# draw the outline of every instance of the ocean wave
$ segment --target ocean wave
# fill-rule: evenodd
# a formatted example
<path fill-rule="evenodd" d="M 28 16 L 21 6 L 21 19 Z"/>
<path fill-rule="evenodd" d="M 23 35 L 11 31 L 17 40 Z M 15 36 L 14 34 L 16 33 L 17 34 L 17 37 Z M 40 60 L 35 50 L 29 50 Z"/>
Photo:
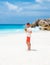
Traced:
<path fill-rule="evenodd" d="M 39 27 L 36 27 L 31 29 L 33 30 L 31 31 L 35 32 L 40 31 Z"/>
<path fill-rule="evenodd" d="M 25 33 L 24 29 L 2 29 L 1 31 L 0 29 L 0 33 L 6 33 L 4 34 L 9 33 Z M 40 30 L 39 27 L 36 27 L 31 29 L 33 30 L 31 31 L 36 32 Z"/>

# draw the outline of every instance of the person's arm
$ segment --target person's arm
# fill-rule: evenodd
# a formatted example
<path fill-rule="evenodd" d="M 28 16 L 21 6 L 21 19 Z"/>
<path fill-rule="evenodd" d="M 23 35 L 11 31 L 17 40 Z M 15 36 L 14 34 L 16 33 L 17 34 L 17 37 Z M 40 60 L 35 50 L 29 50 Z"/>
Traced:
<path fill-rule="evenodd" d="M 25 32 L 27 32 L 27 29 L 25 29 Z"/>
<path fill-rule="evenodd" d="M 32 33 L 32 29 L 30 28 L 31 29 L 27 32 Z"/>
<path fill-rule="evenodd" d="M 29 31 L 26 29 L 25 28 L 25 32 L 32 33 L 32 30 L 29 30 Z"/>
<path fill-rule="evenodd" d="M 32 31 L 29 32 L 32 33 Z"/>
<path fill-rule="evenodd" d="M 30 30 L 29 32 L 26 28 L 25 31 L 26 32 L 30 33 Z"/>
<path fill-rule="evenodd" d="M 32 33 L 32 31 L 27 31 L 30 33 Z"/>

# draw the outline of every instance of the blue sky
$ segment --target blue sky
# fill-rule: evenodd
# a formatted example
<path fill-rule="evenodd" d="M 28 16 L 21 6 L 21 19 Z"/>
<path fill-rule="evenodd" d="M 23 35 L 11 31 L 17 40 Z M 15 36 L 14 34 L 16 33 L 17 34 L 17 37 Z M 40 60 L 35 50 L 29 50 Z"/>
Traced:
<path fill-rule="evenodd" d="M 38 19 L 50 18 L 50 0 L 0 0 L 0 24 L 20 24 L 24 23 L 22 24 L 29 22 L 31 23 L 37 20 Z"/>

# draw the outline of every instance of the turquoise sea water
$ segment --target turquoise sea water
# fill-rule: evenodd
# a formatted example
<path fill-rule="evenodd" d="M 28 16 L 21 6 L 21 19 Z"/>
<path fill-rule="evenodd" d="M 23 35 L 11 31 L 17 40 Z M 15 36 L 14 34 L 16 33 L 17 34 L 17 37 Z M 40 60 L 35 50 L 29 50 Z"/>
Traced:
<path fill-rule="evenodd" d="M 11 29 L 24 29 L 25 25 L 23 24 L 0 24 L 0 30 Z"/>
<path fill-rule="evenodd" d="M 0 33 L 15 33 L 24 32 L 25 25 L 23 24 L 0 24 Z"/>
<path fill-rule="evenodd" d="M 0 33 L 20 33 L 24 32 L 25 26 L 25 24 L 0 24 Z M 32 28 L 32 29 L 34 32 L 39 30 L 39 28 L 37 26 L 36 28 Z"/>

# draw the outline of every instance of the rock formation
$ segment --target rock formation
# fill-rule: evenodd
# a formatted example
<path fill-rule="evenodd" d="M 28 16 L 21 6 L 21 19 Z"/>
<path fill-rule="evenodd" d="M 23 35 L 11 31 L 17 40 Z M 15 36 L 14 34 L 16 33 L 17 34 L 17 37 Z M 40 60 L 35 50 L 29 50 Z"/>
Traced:
<path fill-rule="evenodd" d="M 40 29 L 45 30 L 50 30 L 50 18 L 46 19 L 41 20 L 43 19 L 38 19 L 37 21 L 32 24 L 31 23 L 31 27 L 41 26 L 40 27 Z"/>

